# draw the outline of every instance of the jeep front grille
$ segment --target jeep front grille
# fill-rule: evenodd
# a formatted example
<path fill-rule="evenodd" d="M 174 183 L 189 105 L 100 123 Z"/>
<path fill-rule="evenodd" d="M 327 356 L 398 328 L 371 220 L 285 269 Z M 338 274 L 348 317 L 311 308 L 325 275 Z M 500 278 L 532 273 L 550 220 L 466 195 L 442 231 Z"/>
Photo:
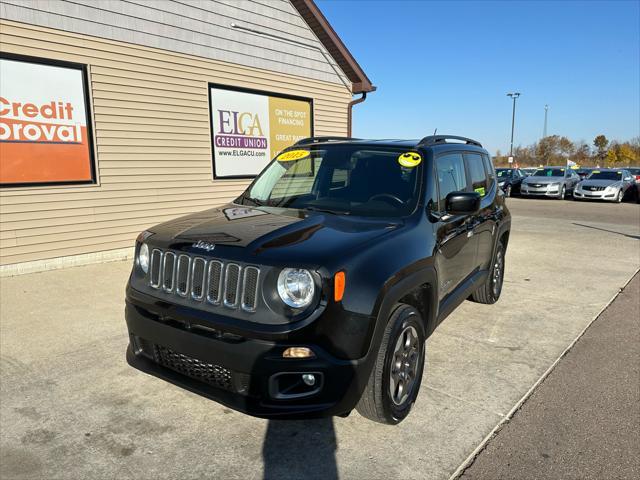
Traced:
<path fill-rule="evenodd" d="M 196 301 L 205 301 L 214 305 L 223 305 L 228 308 L 235 309 L 239 308 L 247 312 L 255 312 L 259 296 L 259 288 L 260 268 L 253 266 L 242 266 L 236 263 L 224 263 L 218 259 L 208 260 L 201 257 L 192 257 L 186 254 L 177 254 L 173 252 L 152 249 L 149 274 L 149 284 L 152 288 L 164 291 L 169 294 L 175 294 Z"/>

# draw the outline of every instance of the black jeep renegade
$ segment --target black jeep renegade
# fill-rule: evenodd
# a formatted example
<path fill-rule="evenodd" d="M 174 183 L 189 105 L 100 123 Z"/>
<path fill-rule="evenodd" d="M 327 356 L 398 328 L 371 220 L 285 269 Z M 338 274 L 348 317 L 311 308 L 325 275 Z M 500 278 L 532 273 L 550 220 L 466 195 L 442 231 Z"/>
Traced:
<path fill-rule="evenodd" d="M 126 356 L 132 366 L 248 414 L 268 418 L 294 418 L 347 414 L 354 408 L 373 421 L 394 424 L 406 418 L 417 396 L 423 372 L 425 341 L 438 324 L 466 299 L 492 304 L 500 297 L 511 218 L 497 184 L 490 156 L 477 141 L 461 137 L 431 136 L 418 141 L 362 140 L 325 137 L 304 139 L 277 156 L 233 203 L 170 221 L 139 234 L 135 260 L 126 295 L 126 319 L 131 341 Z"/>

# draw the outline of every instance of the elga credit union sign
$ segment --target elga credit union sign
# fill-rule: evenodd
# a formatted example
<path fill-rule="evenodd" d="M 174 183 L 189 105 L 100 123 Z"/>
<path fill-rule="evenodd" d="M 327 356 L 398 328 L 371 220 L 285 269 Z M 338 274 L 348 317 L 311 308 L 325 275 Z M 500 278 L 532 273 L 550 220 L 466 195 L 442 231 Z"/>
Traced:
<path fill-rule="evenodd" d="M 36 185 L 66 183 L 90 183 L 94 181 L 91 141 L 88 125 L 88 110 L 85 87 L 86 79 L 84 68 L 80 65 L 5 55 L 0 60 L 0 182 L 1 186 Z"/>
<path fill-rule="evenodd" d="M 210 86 L 211 120 L 214 163 L 214 174 L 216 178 L 255 176 L 266 166 L 268 162 L 282 150 L 299 140 L 312 135 L 312 108 L 311 100 L 287 97 L 273 94 L 250 92 Z"/>

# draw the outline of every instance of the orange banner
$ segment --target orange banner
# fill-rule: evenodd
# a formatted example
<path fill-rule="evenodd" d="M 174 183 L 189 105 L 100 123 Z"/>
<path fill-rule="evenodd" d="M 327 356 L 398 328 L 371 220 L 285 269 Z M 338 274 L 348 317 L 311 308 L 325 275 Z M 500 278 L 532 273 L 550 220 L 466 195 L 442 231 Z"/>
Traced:
<path fill-rule="evenodd" d="M 43 64 L 20 58 L 0 58 L 0 184 L 7 187 L 16 184 L 36 184 L 78 182 L 89 182 L 93 181 L 91 140 L 88 136 L 86 100 L 84 89 L 84 71 L 76 65 L 68 66 L 62 62 L 58 65 Z M 34 79 L 47 79 L 44 81 L 34 81 Z"/>

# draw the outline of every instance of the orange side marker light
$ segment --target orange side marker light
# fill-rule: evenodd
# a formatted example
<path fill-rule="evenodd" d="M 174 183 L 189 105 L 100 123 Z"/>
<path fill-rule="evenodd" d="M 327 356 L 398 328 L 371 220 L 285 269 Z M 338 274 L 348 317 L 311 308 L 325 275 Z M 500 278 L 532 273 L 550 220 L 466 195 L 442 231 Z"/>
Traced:
<path fill-rule="evenodd" d="M 346 277 L 344 271 L 340 271 L 335 274 L 334 279 L 334 301 L 338 302 L 342 301 L 346 284 Z"/>

